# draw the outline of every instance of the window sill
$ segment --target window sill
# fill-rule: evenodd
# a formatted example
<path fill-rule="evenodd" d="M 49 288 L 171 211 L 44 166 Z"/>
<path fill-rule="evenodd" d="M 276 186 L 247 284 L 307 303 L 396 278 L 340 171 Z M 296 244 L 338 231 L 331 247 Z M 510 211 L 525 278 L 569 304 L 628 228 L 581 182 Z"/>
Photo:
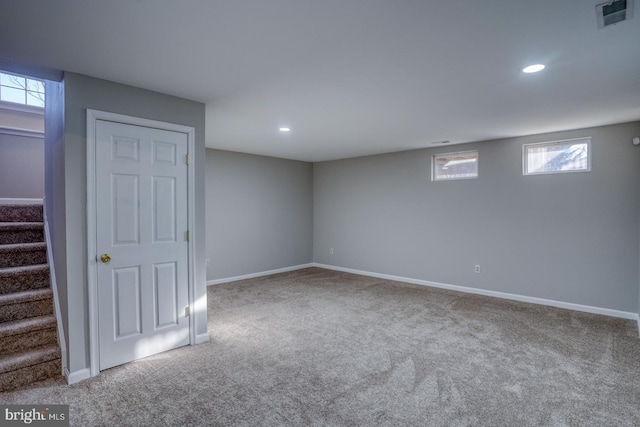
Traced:
<path fill-rule="evenodd" d="M 35 131 L 27 129 L 4 127 L 0 125 L 0 134 L 5 135 L 21 136 L 25 137 L 36 138 L 44 138 L 44 132 L 40 131 Z"/>
<path fill-rule="evenodd" d="M 44 115 L 44 108 L 33 106 L 16 103 L 9 102 L 5 101 L 0 101 L 0 109 L 5 110 L 24 112 L 33 114 Z"/>

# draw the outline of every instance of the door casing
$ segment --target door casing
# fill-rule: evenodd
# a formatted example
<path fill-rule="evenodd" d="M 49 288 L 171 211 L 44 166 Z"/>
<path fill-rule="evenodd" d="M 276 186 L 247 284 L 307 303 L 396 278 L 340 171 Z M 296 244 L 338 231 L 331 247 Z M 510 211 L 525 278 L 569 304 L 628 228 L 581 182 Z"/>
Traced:
<path fill-rule="evenodd" d="M 98 322 L 97 259 L 96 234 L 97 227 L 96 218 L 97 207 L 96 192 L 96 120 L 103 120 L 131 125 L 147 127 L 183 133 L 187 135 L 187 153 L 191 158 L 195 150 L 195 129 L 192 127 L 135 117 L 91 109 L 87 109 L 87 208 L 87 264 L 88 278 L 89 350 L 90 376 L 99 375 L 99 337 Z M 195 281 L 195 244 L 194 239 L 190 238 L 188 244 L 188 299 L 191 315 L 189 319 L 189 337 L 190 345 L 196 345 L 194 309 Z M 191 163 L 187 169 L 187 213 L 188 229 L 193 237 L 195 224 L 195 180 L 194 167 Z"/>

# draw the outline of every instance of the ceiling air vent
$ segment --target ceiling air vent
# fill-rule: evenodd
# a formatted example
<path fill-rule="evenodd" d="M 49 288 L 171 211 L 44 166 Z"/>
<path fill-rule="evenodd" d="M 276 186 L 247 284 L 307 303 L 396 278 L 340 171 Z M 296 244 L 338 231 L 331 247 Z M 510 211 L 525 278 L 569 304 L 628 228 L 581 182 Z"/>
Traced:
<path fill-rule="evenodd" d="M 616 23 L 631 19 L 632 11 L 632 0 L 616 0 L 596 5 L 596 11 L 598 24 L 598 28 L 603 28 L 610 25 L 616 24 Z"/>

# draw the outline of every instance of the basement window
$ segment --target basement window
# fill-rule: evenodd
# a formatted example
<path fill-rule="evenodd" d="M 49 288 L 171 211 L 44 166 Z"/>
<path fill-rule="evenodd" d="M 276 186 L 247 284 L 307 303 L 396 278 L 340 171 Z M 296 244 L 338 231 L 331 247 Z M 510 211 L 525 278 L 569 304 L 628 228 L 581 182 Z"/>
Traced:
<path fill-rule="evenodd" d="M 591 171 L 591 151 L 590 146 L 591 138 L 576 139 L 528 144 L 523 145 L 523 175 L 529 175 L 548 174 Z"/>
<path fill-rule="evenodd" d="M 478 151 L 469 151 L 450 153 L 437 154 L 432 156 L 432 181 L 467 179 L 474 179 L 478 177 Z"/>
<path fill-rule="evenodd" d="M 29 107 L 33 107 L 37 109 L 43 109 L 45 101 L 45 85 L 43 81 L 16 74 L 0 71 L 0 100 L 7 103 L 16 104 Z"/>

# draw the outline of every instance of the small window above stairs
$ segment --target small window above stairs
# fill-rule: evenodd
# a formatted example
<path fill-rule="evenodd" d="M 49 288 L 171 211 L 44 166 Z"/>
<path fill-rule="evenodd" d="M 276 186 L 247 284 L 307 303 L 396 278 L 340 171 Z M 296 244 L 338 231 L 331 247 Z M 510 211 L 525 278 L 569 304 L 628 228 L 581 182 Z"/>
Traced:
<path fill-rule="evenodd" d="M 43 214 L 41 205 L 0 205 L 0 391 L 6 391 L 48 378 L 61 376 L 61 360 L 53 302 L 43 229 Z"/>

